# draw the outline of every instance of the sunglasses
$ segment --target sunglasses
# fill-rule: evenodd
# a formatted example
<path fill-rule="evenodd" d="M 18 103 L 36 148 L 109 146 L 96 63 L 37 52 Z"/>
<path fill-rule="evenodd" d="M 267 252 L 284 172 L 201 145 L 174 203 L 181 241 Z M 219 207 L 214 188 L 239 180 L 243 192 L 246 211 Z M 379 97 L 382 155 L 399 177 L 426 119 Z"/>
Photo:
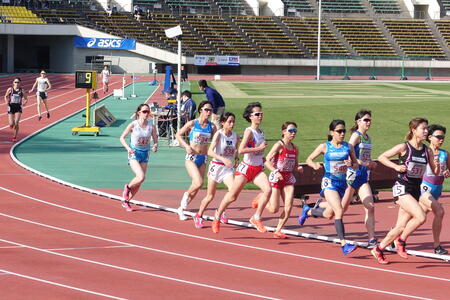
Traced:
<path fill-rule="evenodd" d="M 139 111 L 144 114 L 148 114 L 151 112 L 149 110 L 145 110 L 143 111 Z"/>
<path fill-rule="evenodd" d="M 373 120 L 370 118 L 365 118 L 363 119 L 359 119 L 360 121 L 369 122 Z"/>
<path fill-rule="evenodd" d="M 434 137 L 440 140 L 441 140 L 445 139 L 445 135 L 431 135 Z"/>
<path fill-rule="evenodd" d="M 203 111 L 208 112 L 212 112 L 213 109 L 209 108 L 202 108 Z"/>
<path fill-rule="evenodd" d="M 12 83 L 20 83 L 20 81 L 15 81 Z"/>
<path fill-rule="evenodd" d="M 335 130 L 335 132 L 339 134 L 343 134 L 344 133 L 345 134 L 346 133 L 346 129 L 338 129 L 340 130 Z"/>
<path fill-rule="evenodd" d="M 253 116 L 258 116 L 256 117 L 263 116 L 263 112 L 254 112 L 250 114 Z"/>
<path fill-rule="evenodd" d="M 286 132 L 293 133 L 297 133 L 297 129 L 295 128 L 291 128 L 286 130 L 288 131 Z"/>

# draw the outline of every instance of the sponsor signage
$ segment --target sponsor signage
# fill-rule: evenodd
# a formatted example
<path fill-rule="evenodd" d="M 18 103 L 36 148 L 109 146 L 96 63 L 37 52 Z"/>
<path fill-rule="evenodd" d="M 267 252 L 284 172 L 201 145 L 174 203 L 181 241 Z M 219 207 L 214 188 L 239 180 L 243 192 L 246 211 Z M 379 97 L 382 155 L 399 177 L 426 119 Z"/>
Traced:
<path fill-rule="evenodd" d="M 108 49 L 114 49 L 135 50 L 136 48 L 136 41 L 133 39 L 126 39 L 106 38 L 84 37 L 74 37 L 74 47 L 85 48 Z"/>
<path fill-rule="evenodd" d="M 195 58 L 195 65 L 202 66 L 214 66 L 218 65 L 227 66 L 239 66 L 240 64 L 240 57 L 238 56 L 222 56 L 200 55 L 195 55 L 194 60 Z"/>

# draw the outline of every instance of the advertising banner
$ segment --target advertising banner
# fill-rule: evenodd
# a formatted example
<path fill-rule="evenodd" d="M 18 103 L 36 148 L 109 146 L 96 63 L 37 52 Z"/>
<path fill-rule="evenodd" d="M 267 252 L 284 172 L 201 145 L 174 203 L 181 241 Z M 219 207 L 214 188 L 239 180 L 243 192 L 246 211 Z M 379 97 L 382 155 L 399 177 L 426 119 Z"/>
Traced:
<path fill-rule="evenodd" d="M 80 48 L 86 48 L 109 49 L 115 49 L 132 50 L 136 50 L 136 41 L 133 39 L 124 39 L 106 38 L 102 38 L 88 37 L 90 38 L 82 37 L 74 37 L 74 46 Z"/>
<path fill-rule="evenodd" d="M 195 63 L 195 65 L 202 66 L 239 66 L 240 64 L 240 57 L 238 56 L 223 56 L 203 55 L 195 55 L 194 59 Z"/>

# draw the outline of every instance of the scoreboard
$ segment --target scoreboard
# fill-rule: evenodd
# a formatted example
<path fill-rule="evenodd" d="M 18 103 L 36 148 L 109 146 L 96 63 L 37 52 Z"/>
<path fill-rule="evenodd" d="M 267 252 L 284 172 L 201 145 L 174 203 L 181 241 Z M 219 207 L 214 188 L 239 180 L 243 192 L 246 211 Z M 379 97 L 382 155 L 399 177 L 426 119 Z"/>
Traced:
<path fill-rule="evenodd" d="M 75 88 L 96 89 L 97 87 L 97 72 L 95 71 L 76 71 L 75 76 Z"/>

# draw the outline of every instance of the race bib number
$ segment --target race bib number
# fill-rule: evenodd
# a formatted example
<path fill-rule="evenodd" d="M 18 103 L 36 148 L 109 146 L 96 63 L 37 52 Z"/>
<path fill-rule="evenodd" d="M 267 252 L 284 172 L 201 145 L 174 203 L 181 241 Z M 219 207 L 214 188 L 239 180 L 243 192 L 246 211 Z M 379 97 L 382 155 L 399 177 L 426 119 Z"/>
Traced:
<path fill-rule="evenodd" d="M 431 187 L 430 187 L 427 185 L 423 183 L 422 183 L 420 187 L 421 189 L 421 193 L 431 192 Z"/>
<path fill-rule="evenodd" d="M 360 152 L 359 159 L 364 162 L 367 162 L 371 160 L 371 144 L 360 143 Z"/>
<path fill-rule="evenodd" d="M 20 104 L 21 100 L 21 99 L 20 95 L 16 94 L 13 94 L 11 100 L 10 104 L 11 103 Z"/>
<path fill-rule="evenodd" d="M 395 184 L 393 187 L 393 196 L 396 197 L 401 196 L 405 194 L 405 186 L 401 184 Z"/>
<path fill-rule="evenodd" d="M 420 164 L 412 162 L 411 161 L 408 165 L 407 176 L 411 178 L 422 178 L 424 174 L 426 169 L 426 165 L 424 164 Z"/>
<path fill-rule="evenodd" d="M 148 137 L 139 137 L 137 141 L 137 146 L 148 146 L 150 141 L 150 138 Z"/>
<path fill-rule="evenodd" d="M 274 183 L 278 182 L 278 177 L 275 175 L 279 172 L 272 171 L 269 175 L 269 182 Z"/>
<path fill-rule="evenodd" d="M 330 173 L 334 175 L 338 175 L 345 174 L 347 170 L 347 166 L 344 161 L 331 161 L 330 164 Z"/>
<path fill-rule="evenodd" d="M 216 177 L 219 167 L 219 166 L 213 163 L 211 163 L 209 169 L 209 175 L 213 177 Z"/>
<path fill-rule="evenodd" d="M 356 178 L 356 171 L 352 169 L 348 168 L 346 174 L 346 180 L 349 182 L 353 182 Z"/>
<path fill-rule="evenodd" d="M 185 159 L 186 160 L 195 161 L 195 156 L 197 155 L 193 154 L 186 154 Z"/>
<path fill-rule="evenodd" d="M 285 171 L 292 171 L 294 169 L 295 165 L 295 159 L 290 159 L 286 158 L 284 161 L 282 170 Z"/>
<path fill-rule="evenodd" d="M 330 178 L 324 177 L 322 180 L 321 184 L 321 188 L 323 189 L 327 188 L 332 187 L 332 183 Z"/>
<path fill-rule="evenodd" d="M 231 146 L 226 146 L 223 151 L 223 156 L 224 156 L 228 158 L 236 157 L 235 156 L 235 151 L 236 151 L 235 147 Z"/>
<path fill-rule="evenodd" d="M 241 173 L 242 174 L 246 174 L 248 169 L 248 165 L 244 163 L 241 162 L 238 166 L 237 168 L 237 172 Z"/>

